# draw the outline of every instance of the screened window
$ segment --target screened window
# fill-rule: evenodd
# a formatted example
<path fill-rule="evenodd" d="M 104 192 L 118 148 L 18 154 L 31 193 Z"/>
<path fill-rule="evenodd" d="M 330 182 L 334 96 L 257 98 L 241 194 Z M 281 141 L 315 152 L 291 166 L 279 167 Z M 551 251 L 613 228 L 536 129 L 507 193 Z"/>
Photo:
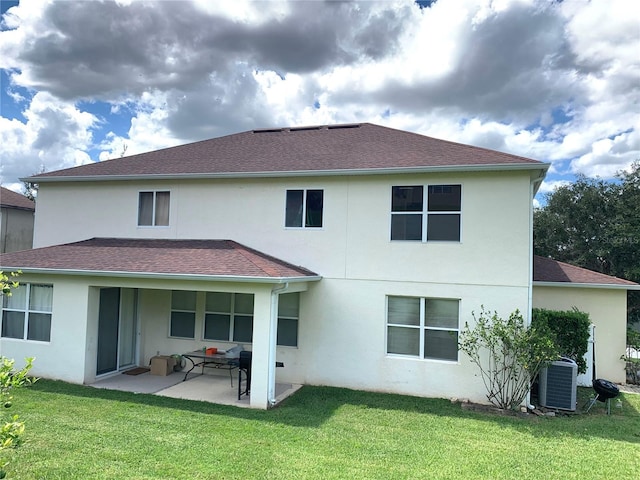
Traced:
<path fill-rule="evenodd" d="M 196 292 L 188 291 L 172 291 L 170 328 L 170 336 L 173 337 L 187 338 L 191 339 L 195 338 L 196 297 Z"/>
<path fill-rule="evenodd" d="M 441 299 L 389 296 L 387 300 L 387 354 L 393 354 L 413 356 L 421 358 L 457 361 L 458 357 L 459 307 L 459 299 Z"/>
<path fill-rule="evenodd" d="M 323 224 L 323 190 L 286 190 L 286 199 L 285 226 L 291 228 L 321 228 Z"/>
<path fill-rule="evenodd" d="M 208 340 L 230 341 L 246 343 L 252 342 L 254 299 L 254 294 L 214 292 L 207 292 L 205 306 L 204 338 Z"/>
<path fill-rule="evenodd" d="M 291 346 L 296 347 L 298 343 L 299 304 L 299 292 L 279 295 L 278 312 L 277 341 L 277 345 L 284 346 Z"/>
<path fill-rule="evenodd" d="M 2 323 L 1 331 L 2 337 L 50 342 L 52 313 L 53 285 L 23 284 L 12 291 L 12 296 L 3 296 Z"/>
<path fill-rule="evenodd" d="M 414 186 L 392 186 L 391 219 L 391 240 L 436 241 L 460 241 L 461 209 L 461 185 L 429 185 L 426 189 L 420 185 Z"/>
<path fill-rule="evenodd" d="M 138 226 L 169 226 L 170 191 L 147 191 L 139 193 Z"/>

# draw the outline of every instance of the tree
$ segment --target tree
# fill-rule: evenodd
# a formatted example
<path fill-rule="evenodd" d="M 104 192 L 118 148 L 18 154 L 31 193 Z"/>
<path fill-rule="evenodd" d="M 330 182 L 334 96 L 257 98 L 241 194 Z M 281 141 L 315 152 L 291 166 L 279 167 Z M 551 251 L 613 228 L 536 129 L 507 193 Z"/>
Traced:
<path fill-rule="evenodd" d="M 614 180 L 590 179 L 580 174 L 573 184 L 562 186 L 546 196 L 546 205 L 534 211 L 534 253 L 600 272 L 640 283 L 640 161 L 635 161 L 629 171 L 619 171 Z M 630 292 L 628 302 L 628 322 L 640 321 L 640 292 Z"/>

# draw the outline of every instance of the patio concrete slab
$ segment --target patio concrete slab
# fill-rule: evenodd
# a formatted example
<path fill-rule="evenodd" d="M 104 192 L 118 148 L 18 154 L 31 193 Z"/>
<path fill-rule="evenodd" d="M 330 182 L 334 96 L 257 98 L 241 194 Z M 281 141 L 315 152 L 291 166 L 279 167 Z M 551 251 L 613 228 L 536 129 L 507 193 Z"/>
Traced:
<path fill-rule="evenodd" d="M 154 394 L 167 397 L 208 402 L 227 405 L 231 405 L 243 408 L 249 408 L 249 396 L 244 396 L 238 401 L 237 375 L 233 377 L 233 387 L 229 376 L 226 372 L 215 372 L 202 375 L 196 374 L 190 374 L 184 382 L 184 372 L 175 372 L 165 376 L 151 375 L 149 372 L 134 376 L 121 374 L 117 374 L 100 380 L 91 385 L 92 387 L 133 392 Z M 276 383 L 276 404 L 297 391 L 302 385 L 283 383 Z"/>

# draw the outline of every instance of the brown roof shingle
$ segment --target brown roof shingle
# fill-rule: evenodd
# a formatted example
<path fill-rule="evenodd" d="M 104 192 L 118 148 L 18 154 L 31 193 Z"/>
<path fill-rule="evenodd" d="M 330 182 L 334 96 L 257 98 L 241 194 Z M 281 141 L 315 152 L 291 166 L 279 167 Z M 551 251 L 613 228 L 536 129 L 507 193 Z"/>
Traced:
<path fill-rule="evenodd" d="M 318 275 L 304 268 L 293 265 L 230 240 L 182 240 L 94 238 L 84 241 L 0 255 L 0 263 L 3 269 L 42 270 L 62 270 L 66 271 L 123 274 L 150 274 L 186 276 L 244 277 L 248 280 L 309 279 L 317 279 Z"/>
<path fill-rule="evenodd" d="M 198 176 L 266 174 L 295 174 L 331 172 L 403 170 L 426 168 L 474 166 L 528 166 L 533 169 L 546 168 L 547 164 L 523 157 L 437 139 L 413 133 L 367 123 L 361 124 L 249 131 L 131 156 L 40 174 L 31 179 L 56 180 L 112 176 Z"/>
<path fill-rule="evenodd" d="M 629 286 L 640 286 L 636 283 L 631 281 L 607 275 L 583 268 L 575 266 L 548 258 L 534 255 L 533 272 L 533 282 L 540 282 L 567 283 Z"/>
<path fill-rule="evenodd" d="M 29 199 L 25 196 L 3 187 L 0 187 L 0 206 L 5 207 L 21 209 L 26 210 L 35 211 L 35 202 Z"/>

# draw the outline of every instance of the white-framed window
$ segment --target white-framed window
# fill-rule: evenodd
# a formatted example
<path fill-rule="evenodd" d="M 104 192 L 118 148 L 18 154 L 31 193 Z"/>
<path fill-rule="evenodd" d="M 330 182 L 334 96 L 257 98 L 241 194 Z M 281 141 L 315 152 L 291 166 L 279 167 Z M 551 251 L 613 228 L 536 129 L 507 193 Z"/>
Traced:
<path fill-rule="evenodd" d="M 411 186 L 392 186 L 391 215 L 391 240 L 428 241 L 448 241 L 459 242 L 461 227 L 461 185 L 429 185 L 425 188 L 422 184 Z"/>
<path fill-rule="evenodd" d="M 171 298 L 170 333 L 170 337 L 186 338 L 191 339 L 195 339 L 195 327 L 196 311 L 197 293 L 192 291 L 179 291 L 173 290 Z"/>
<path fill-rule="evenodd" d="M 393 354 L 411 356 L 419 358 L 458 361 L 459 309 L 460 300 L 456 299 L 428 298 L 415 297 L 387 296 L 387 354 Z"/>
<path fill-rule="evenodd" d="M 254 300 L 254 294 L 215 292 L 207 292 L 205 303 L 204 340 L 229 341 L 247 343 L 252 343 Z"/>
<path fill-rule="evenodd" d="M 138 218 L 138 226 L 169 226 L 170 195 L 170 191 L 143 191 L 139 193 Z"/>
<path fill-rule="evenodd" d="M 40 284 L 22 284 L 17 288 L 12 290 L 12 295 L 3 297 L 2 320 L 1 337 L 37 341 L 49 342 L 51 333 L 53 286 Z"/>
<path fill-rule="evenodd" d="M 319 189 L 301 189 L 297 190 L 286 190 L 286 196 L 285 219 L 285 227 L 290 228 L 321 228 L 323 225 L 323 190 Z"/>
<path fill-rule="evenodd" d="M 295 293 L 287 293 L 279 295 L 278 310 L 277 345 L 297 347 L 298 343 L 299 306 L 300 295 L 296 291 Z"/>

